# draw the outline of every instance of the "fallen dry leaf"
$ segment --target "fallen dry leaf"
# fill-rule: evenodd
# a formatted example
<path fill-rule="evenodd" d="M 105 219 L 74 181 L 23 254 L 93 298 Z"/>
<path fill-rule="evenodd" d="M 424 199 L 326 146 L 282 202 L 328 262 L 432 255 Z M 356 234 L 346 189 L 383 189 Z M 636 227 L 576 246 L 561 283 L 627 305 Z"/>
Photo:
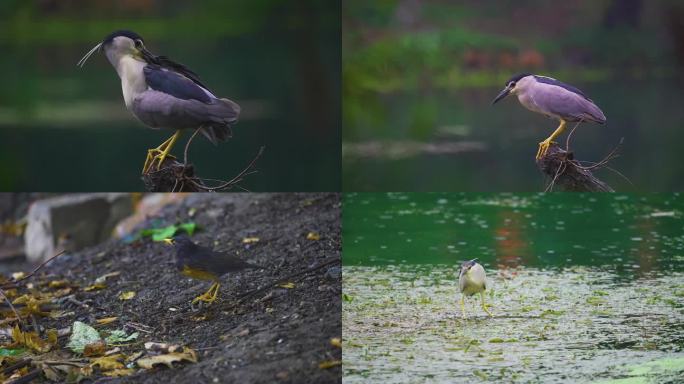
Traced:
<path fill-rule="evenodd" d="M 140 358 L 144 353 L 142 350 L 131 355 L 126 358 L 126 362 L 133 362 Z"/>
<path fill-rule="evenodd" d="M 247 238 L 243 238 L 243 243 L 247 244 L 259 242 L 261 240 L 257 237 L 245 237 Z"/>
<path fill-rule="evenodd" d="M 341 348 L 342 344 L 341 343 L 341 339 L 336 337 L 330 339 L 330 343 L 331 345 L 336 347 Z"/>
<path fill-rule="evenodd" d="M 101 340 L 96 341 L 96 342 L 85 345 L 83 352 L 83 355 L 87 357 L 100 356 L 104 354 L 106 348 L 106 344 Z"/>
<path fill-rule="evenodd" d="M 102 371 L 106 371 L 118 369 L 121 369 L 125 367 L 123 363 L 124 358 L 125 358 L 123 354 L 117 354 L 113 355 L 96 358 L 91 360 L 90 366 L 92 367 L 99 366 Z"/>
<path fill-rule="evenodd" d="M 136 292 L 134 291 L 126 291 L 128 292 L 123 292 L 119 295 L 119 299 L 122 300 L 129 300 L 135 297 L 136 296 Z"/>
<path fill-rule="evenodd" d="M 108 273 L 97 278 L 96 278 L 94 283 L 97 284 L 104 284 L 105 281 L 109 278 L 118 276 L 121 272 L 120 271 L 116 271 L 114 272 Z"/>
<path fill-rule="evenodd" d="M 119 318 L 115 316 L 116 317 L 110 317 L 98 319 L 96 319 L 96 323 L 100 325 L 104 325 L 109 324 L 117 320 Z"/>
<path fill-rule="evenodd" d="M 295 284 L 291 282 L 286 282 L 288 283 L 284 283 L 277 285 L 282 288 L 291 289 L 295 288 Z"/>
<path fill-rule="evenodd" d="M 50 281 L 48 285 L 50 289 L 51 288 L 63 288 L 69 285 L 69 282 L 66 280 L 52 280 L 54 281 Z"/>
<path fill-rule="evenodd" d="M 182 346 L 173 344 L 153 342 L 145 342 L 144 346 L 146 350 L 151 351 L 167 353 L 172 352 L 179 352 L 184 349 Z"/>
<path fill-rule="evenodd" d="M 327 360 L 320 363 L 319 364 L 319 368 L 322 369 L 328 369 L 333 367 L 338 366 L 342 364 L 341 360 Z"/>
<path fill-rule="evenodd" d="M 37 333 L 33 332 L 22 332 L 17 324 L 12 330 L 12 339 L 20 345 L 25 346 L 37 352 L 42 353 L 46 353 L 51 349 L 52 345 L 47 341 L 41 339 Z"/>
<path fill-rule="evenodd" d="M 18 280 L 23 278 L 27 275 L 26 274 L 25 272 L 15 272 L 11 274 L 11 275 L 14 280 Z"/>
<path fill-rule="evenodd" d="M 308 241 L 309 240 L 315 241 L 320 240 L 320 236 L 318 233 L 314 232 L 309 232 L 306 237 Z"/>
<path fill-rule="evenodd" d="M 139 367 L 146 369 L 152 369 L 154 365 L 161 364 L 168 366 L 169 368 L 173 368 L 173 363 L 176 362 L 188 361 L 193 363 L 197 363 L 197 358 L 196 353 L 193 349 L 185 348 L 183 352 L 175 352 L 167 354 L 160 355 L 142 358 L 136 362 Z"/>
<path fill-rule="evenodd" d="M 84 291 L 88 292 L 92 291 L 99 290 L 106 288 L 106 285 L 103 283 L 95 283 L 95 284 L 88 286 L 84 288 Z"/>

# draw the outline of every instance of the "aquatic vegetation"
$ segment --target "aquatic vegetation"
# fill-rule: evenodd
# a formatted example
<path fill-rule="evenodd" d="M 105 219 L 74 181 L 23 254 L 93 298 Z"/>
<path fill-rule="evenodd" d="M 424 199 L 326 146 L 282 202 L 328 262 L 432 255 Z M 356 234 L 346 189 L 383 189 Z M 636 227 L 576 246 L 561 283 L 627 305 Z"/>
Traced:
<path fill-rule="evenodd" d="M 379 266 L 344 266 L 343 293 L 355 299 L 343 302 L 343 366 L 345 382 L 448 382 L 458 378 L 465 380 L 522 382 L 553 378 L 575 381 L 607 380 L 634 377 L 658 378 L 684 372 L 684 331 L 680 325 L 684 320 L 684 298 L 671 288 L 681 285 L 684 274 L 679 272 L 626 279 L 615 270 L 595 267 L 577 267 L 557 269 L 518 268 L 514 277 L 502 277 L 501 271 L 489 268 L 491 290 L 489 295 L 494 318 L 488 318 L 475 300 L 466 301 L 468 317 L 463 321 L 457 304 L 458 292 L 452 266 L 441 264 L 416 265 L 404 264 Z"/>

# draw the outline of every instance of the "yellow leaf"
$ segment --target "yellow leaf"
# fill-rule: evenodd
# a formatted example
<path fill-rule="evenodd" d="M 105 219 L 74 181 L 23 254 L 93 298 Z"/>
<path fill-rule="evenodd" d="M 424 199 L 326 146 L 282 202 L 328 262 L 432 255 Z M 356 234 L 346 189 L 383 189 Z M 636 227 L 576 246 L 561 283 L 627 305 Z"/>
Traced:
<path fill-rule="evenodd" d="M 55 329 L 48 329 L 47 332 L 47 340 L 49 344 L 53 345 L 57 344 L 58 340 L 58 331 Z"/>
<path fill-rule="evenodd" d="M 158 364 L 162 364 L 168 366 L 169 368 L 173 368 L 173 362 L 189 361 L 195 363 L 197 362 L 196 352 L 189 348 L 185 348 L 183 352 L 177 352 L 166 354 L 142 358 L 136 362 L 139 367 L 146 369 L 152 369 L 154 365 Z"/>
<path fill-rule="evenodd" d="M 115 369 L 110 371 L 104 372 L 102 373 L 106 376 L 113 377 L 119 377 L 128 376 L 134 373 L 136 371 L 133 369 L 129 369 L 125 368 L 123 369 Z"/>
<path fill-rule="evenodd" d="M 331 345 L 336 347 L 341 348 L 342 344 L 341 343 L 341 339 L 336 337 L 337 338 L 332 338 L 330 339 L 330 343 Z"/>
<path fill-rule="evenodd" d="M 91 367 L 99 366 L 101 370 L 106 371 L 112 370 L 121 369 L 125 367 L 121 361 L 125 358 L 122 354 L 116 354 L 114 355 L 107 356 L 91 359 Z"/>
<path fill-rule="evenodd" d="M 295 288 L 295 284 L 291 282 L 286 282 L 288 283 L 284 283 L 277 285 L 282 288 L 291 289 Z"/>
<path fill-rule="evenodd" d="M 317 233 L 313 232 L 309 232 L 306 237 L 308 241 L 309 240 L 315 241 L 320 240 L 320 235 Z"/>
<path fill-rule="evenodd" d="M 42 353 L 47 353 L 51 348 L 53 346 L 46 341 L 41 339 L 35 332 L 22 332 L 17 324 L 12 330 L 12 339 L 17 343 L 23 346 L 25 346 L 37 352 Z"/>
<path fill-rule="evenodd" d="M 121 272 L 119 271 L 114 271 L 116 272 L 111 272 L 101 276 L 97 278 L 96 279 L 94 283 L 96 284 L 94 285 L 100 284 L 104 284 L 107 279 L 111 277 L 115 277 L 119 275 L 120 275 Z"/>
<path fill-rule="evenodd" d="M 243 238 L 243 243 L 247 244 L 259 242 L 261 240 L 257 237 L 245 237 L 247 238 Z"/>
<path fill-rule="evenodd" d="M 100 325 L 104 325 L 109 324 L 117 320 L 119 318 L 117 317 L 108 317 L 106 318 L 96 319 L 96 323 Z"/>
<path fill-rule="evenodd" d="M 84 288 L 84 291 L 88 292 L 91 291 L 100 290 L 106 288 L 106 285 L 103 283 L 96 283 L 94 284 Z"/>
<path fill-rule="evenodd" d="M 52 280 L 54 281 L 50 281 L 48 285 L 50 289 L 51 288 L 63 288 L 67 286 L 69 284 L 67 280 Z"/>
<path fill-rule="evenodd" d="M 25 272 L 15 272 L 11 275 L 14 280 L 18 280 L 26 276 Z"/>
<path fill-rule="evenodd" d="M 129 300 L 135 297 L 136 296 L 136 292 L 132 291 L 126 291 L 128 292 L 123 292 L 119 295 L 119 299 L 122 300 Z"/>
<path fill-rule="evenodd" d="M 99 356 L 104 354 L 106 347 L 106 343 L 105 345 L 104 341 L 101 340 L 96 342 L 85 345 L 83 353 L 84 356 L 89 357 L 95 356 Z"/>
<path fill-rule="evenodd" d="M 341 365 L 342 364 L 341 360 L 327 360 L 320 363 L 319 364 L 319 368 L 322 369 L 326 369 Z"/>

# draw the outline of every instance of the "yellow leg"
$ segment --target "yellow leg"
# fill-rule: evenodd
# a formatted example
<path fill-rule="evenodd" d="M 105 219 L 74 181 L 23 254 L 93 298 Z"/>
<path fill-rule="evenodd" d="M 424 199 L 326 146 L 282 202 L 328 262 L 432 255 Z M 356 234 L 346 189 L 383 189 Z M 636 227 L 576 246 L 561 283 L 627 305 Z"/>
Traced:
<path fill-rule="evenodd" d="M 165 158 L 169 157 L 174 158 L 169 153 L 171 149 L 174 145 L 177 140 L 180 136 L 181 132 L 179 129 L 176 133 L 156 148 L 152 149 L 149 149 L 147 155 L 143 169 L 143 174 L 147 173 L 151 169 L 156 159 L 158 161 L 157 170 L 160 169 L 163 162 Z"/>
<path fill-rule="evenodd" d="M 564 131 L 566 125 L 566 121 L 561 120 L 559 127 L 546 139 L 539 143 L 539 148 L 536 157 L 537 160 L 542 158 L 548 150 L 552 141 Z"/>
<path fill-rule="evenodd" d="M 460 303 L 462 312 L 462 316 L 465 320 L 466 317 L 465 310 L 464 296 L 462 293 Z"/>
<path fill-rule="evenodd" d="M 219 292 L 220 284 L 221 283 L 215 282 L 205 293 L 197 297 L 192 300 L 192 304 L 196 304 L 198 302 L 203 302 L 211 304 L 216 300 Z"/>
<path fill-rule="evenodd" d="M 491 317 L 493 317 L 492 313 L 488 310 L 486 305 L 485 302 L 484 296 L 484 292 L 480 292 L 481 301 L 482 307 L 487 314 Z"/>

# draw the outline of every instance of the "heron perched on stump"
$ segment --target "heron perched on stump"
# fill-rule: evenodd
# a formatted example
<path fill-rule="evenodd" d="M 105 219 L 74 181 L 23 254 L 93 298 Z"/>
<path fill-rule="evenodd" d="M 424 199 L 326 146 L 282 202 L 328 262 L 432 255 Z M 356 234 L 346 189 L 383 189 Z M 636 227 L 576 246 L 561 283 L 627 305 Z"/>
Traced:
<path fill-rule="evenodd" d="M 542 158 L 546 153 L 553 140 L 563 132 L 567 122 L 594 122 L 603 125 L 606 121 L 606 117 L 599 107 L 584 93 L 577 88 L 549 77 L 524 73 L 512 77 L 507 81 L 504 89 L 497 95 L 492 104 L 496 103 L 510 94 L 517 95 L 519 101 L 525 108 L 558 120 L 560 124 L 556 130 L 546 139 L 539 143 L 536 159 Z"/>
<path fill-rule="evenodd" d="M 482 308 L 489 316 L 493 316 L 486 306 L 484 296 L 484 292 L 486 289 L 486 277 L 484 268 L 477 261 L 477 259 L 473 259 L 462 263 L 459 278 L 459 287 L 461 294 L 461 298 L 460 302 L 463 318 L 465 318 L 465 296 L 471 296 L 477 293 L 480 294 Z"/>
<path fill-rule="evenodd" d="M 149 172 L 157 161 L 158 170 L 166 158 L 171 156 L 170 151 L 179 137 L 183 129 L 199 129 L 214 145 L 231 137 L 230 127 L 237 122 L 240 111 L 238 104 L 226 98 L 218 98 L 203 84 L 195 73 L 185 66 L 175 62 L 164 56 L 155 56 L 146 49 L 142 37 L 134 32 L 122 30 L 111 33 L 105 39 L 90 50 L 77 64 L 82 67 L 90 56 L 97 51 L 103 51 L 121 79 L 122 89 L 126 108 L 142 122 L 152 128 L 168 128 L 177 130 L 172 136 L 156 148 L 149 149 L 143 169 L 143 174 Z"/>

